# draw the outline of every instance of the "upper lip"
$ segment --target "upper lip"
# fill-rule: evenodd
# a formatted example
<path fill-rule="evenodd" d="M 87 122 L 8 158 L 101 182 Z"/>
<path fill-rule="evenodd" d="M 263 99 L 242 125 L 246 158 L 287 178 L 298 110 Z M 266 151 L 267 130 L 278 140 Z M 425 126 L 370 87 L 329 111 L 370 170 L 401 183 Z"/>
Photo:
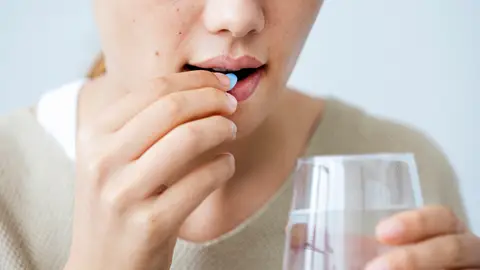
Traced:
<path fill-rule="evenodd" d="M 203 69 L 223 69 L 228 70 L 235 71 L 248 68 L 258 68 L 264 65 L 262 62 L 255 58 L 250 56 L 244 56 L 237 58 L 232 58 L 228 56 L 219 56 L 199 63 L 195 63 L 189 64 Z"/>

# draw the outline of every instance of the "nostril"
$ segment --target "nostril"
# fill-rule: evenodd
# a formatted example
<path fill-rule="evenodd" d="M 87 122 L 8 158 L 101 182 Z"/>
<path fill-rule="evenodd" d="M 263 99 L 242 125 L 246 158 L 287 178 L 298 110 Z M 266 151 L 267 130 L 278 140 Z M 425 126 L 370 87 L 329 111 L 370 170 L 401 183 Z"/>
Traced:
<path fill-rule="evenodd" d="M 244 0 L 224 1 L 218 1 L 211 1 L 212 4 L 205 4 L 203 16 L 204 25 L 208 32 L 219 35 L 226 36 L 226 32 L 230 37 L 239 38 L 245 37 L 252 34 L 261 33 L 265 26 L 265 16 L 261 1 Z M 205 1 L 209 3 L 210 1 Z"/>

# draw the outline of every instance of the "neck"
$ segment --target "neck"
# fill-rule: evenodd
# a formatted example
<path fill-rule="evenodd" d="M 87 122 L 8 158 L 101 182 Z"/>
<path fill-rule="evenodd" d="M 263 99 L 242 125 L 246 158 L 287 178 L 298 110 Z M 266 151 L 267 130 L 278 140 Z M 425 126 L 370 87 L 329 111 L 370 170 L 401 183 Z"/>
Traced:
<path fill-rule="evenodd" d="M 316 128 L 323 113 L 323 101 L 319 99 L 313 99 L 309 97 L 292 90 L 286 90 L 280 99 L 277 106 L 254 132 L 227 145 L 222 146 L 221 150 L 224 152 L 229 152 L 234 155 L 236 162 L 236 174 L 232 182 L 236 182 L 235 179 L 242 179 L 256 168 L 265 166 L 265 163 L 273 162 L 278 159 L 281 153 L 289 157 L 301 156 L 307 146 L 312 133 Z"/>

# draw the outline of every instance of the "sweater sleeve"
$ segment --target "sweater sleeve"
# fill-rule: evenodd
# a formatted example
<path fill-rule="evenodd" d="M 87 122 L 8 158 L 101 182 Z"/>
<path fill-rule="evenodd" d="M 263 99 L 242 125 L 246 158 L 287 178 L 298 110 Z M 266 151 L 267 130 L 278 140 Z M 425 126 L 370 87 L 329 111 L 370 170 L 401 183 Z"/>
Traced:
<path fill-rule="evenodd" d="M 376 118 L 367 115 L 361 123 L 361 133 L 370 137 L 369 144 L 377 144 L 372 148 L 382 148 L 394 152 L 409 152 L 414 154 L 417 165 L 419 175 L 425 204 L 430 204 L 441 205 L 449 208 L 455 212 L 459 219 L 468 225 L 468 221 L 460 192 L 457 175 L 445 154 L 433 139 L 416 129 L 407 125 Z"/>
<path fill-rule="evenodd" d="M 5 116 L 0 117 L 0 269 L 16 270 L 31 269 L 40 270 L 61 269 L 68 255 L 71 231 L 71 216 L 73 205 L 73 164 L 66 156 L 64 152 L 51 136 L 47 134 L 37 122 L 30 108 L 17 111 Z"/>
<path fill-rule="evenodd" d="M 12 187 L 15 183 L 16 177 L 14 171 L 16 170 L 15 153 L 16 148 L 14 138 L 7 128 L 7 122 L 4 116 L 0 121 L 0 269 L 18 270 L 29 269 L 33 269 L 28 254 L 27 249 L 21 235 L 22 235 L 20 227 L 16 218 L 10 206 L 12 201 L 16 201 L 19 196 Z"/>
<path fill-rule="evenodd" d="M 0 206 L 0 269 L 8 269 L 15 270 L 32 269 L 31 265 L 29 261 L 28 256 L 25 251 L 26 250 L 23 244 L 19 233 L 16 228 L 14 220 L 9 215 L 8 211 L 2 206 Z"/>

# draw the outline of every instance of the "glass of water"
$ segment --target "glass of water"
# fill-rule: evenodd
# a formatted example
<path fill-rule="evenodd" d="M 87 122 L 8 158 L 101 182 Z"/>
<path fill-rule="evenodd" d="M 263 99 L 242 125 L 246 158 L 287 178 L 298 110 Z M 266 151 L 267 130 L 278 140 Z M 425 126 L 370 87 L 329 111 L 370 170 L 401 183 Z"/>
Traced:
<path fill-rule="evenodd" d="M 409 154 L 381 154 L 375 155 L 340 156 L 321 156 L 299 159 L 294 174 L 294 192 L 291 211 L 287 228 L 287 235 L 284 260 L 284 270 L 358 270 L 363 269 L 369 261 L 388 249 L 375 240 L 375 227 L 382 220 L 396 213 L 419 207 L 423 202 L 417 170 L 413 155 Z"/>

